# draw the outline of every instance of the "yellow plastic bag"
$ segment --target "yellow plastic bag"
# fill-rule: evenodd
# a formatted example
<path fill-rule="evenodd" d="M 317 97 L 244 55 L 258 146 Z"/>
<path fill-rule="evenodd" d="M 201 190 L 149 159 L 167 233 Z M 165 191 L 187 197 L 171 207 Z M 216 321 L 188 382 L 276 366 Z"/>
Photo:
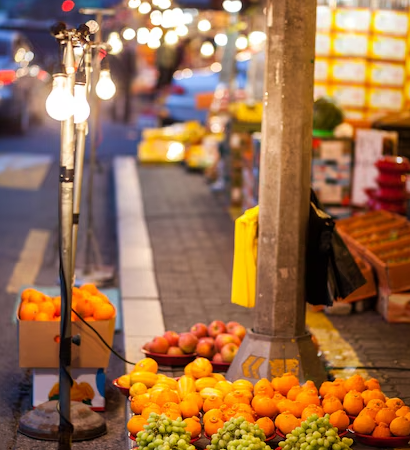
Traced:
<path fill-rule="evenodd" d="M 231 302 L 245 307 L 252 308 L 255 304 L 256 278 L 257 244 L 257 235 L 259 206 L 255 206 L 247 211 L 235 221 L 235 235 L 232 282 L 231 298 Z"/>

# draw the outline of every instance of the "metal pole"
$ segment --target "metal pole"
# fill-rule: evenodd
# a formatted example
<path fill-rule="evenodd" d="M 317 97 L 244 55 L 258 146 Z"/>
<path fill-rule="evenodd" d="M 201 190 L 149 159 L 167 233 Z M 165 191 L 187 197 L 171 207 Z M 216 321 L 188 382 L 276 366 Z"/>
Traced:
<path fill-rule="evenodd" d="M 59 410 L 60 414 L 59 435 L 59 450 L 66 450 L 71 448 L 71 444 L 73 429 L 71 422 L 70 408 L 71 404 L 70 395 L 72 379 L 71 374 L 71 324 L 72 274 L 73 202 L 74 158 L 74 118 L 72 117 L 62 123 L 61 133 L 60 172 L 59 199 L 59 236 L 60 268 L 61 304 L 60 351 L 59 358 L 60 362 L 59 375 Z M 68 78 L 69 88 L 73 94 L 75 79 L 74 55 L 71 37 L 68 36 L 65 49 L 64 62 Z"/>
<path fill-rule="evenodd" d="M 82 187 L 84 163 L 85 145 L 87 130 L 87 121 L 85 121 L 76 125 L 76 139 L 75 162 L 74 194 L 73 207 L 73 235 L 72 258 L 72 263 L 73 277 L 75 272 L 76 257 L 78 234 Z M 86 79 L 86 91 L 88 94 L 89 81 L 91 73 L 91 52 L 90 45 L 86 44 L 84 47 L 84 56 Z"/>
<path fill-rule="evenodd" d="M 264 105 L 260 167 L 260 199 L 256 301 L 254 327 L 247 335 L 227 374 L 230 379 L 240 376 L 251 379 L 281 375 L 285 372 L 293 372 L 302 380 L 311 379 L 319 383 L 326 379 L 325 371 L 320 361 L 310 335 L 305 329 L 305 301 L 304 294 L 305 272 L 305 251 L 309 212 L 313 95 L 313 73 L 314 69 L 316 0 L 267 0 L 267 36 L 264 87 Z"/>

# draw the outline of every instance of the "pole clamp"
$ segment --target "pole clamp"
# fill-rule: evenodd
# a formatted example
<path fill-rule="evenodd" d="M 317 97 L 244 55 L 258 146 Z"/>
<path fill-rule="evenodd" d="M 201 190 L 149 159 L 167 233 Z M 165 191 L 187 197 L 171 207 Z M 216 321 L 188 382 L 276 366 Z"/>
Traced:
<path fill-rule="evenodd" d="M 71 184 L 74 180 L 74 169 L 66 169 L 68 168 L 64 166 L 60 166 L 60 182 L 63 183 L 67 183 L 71 182 Z"/>

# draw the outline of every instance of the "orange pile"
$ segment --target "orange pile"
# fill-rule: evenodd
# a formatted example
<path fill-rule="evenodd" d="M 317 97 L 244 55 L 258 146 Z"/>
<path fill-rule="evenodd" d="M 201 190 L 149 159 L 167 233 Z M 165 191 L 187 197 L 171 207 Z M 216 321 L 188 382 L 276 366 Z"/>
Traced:
<path fill-rule="evenodd" d="M 72 310 L 76 311 L 83 319 L 88 321 L 101 320 L 108 320 L 115 316 L 115 309 L 106 296 L 98 290 L 96 286 L 92 284 L 83 284 L 80 288 L 74 287 L 72 291 Z M 59 321 L 61 316 L 61 301 L 60 296 L 55 297 L 51 297 L 33 288 L 26 288 L 21 294 L 21 302 L 19 310 L 19 316 L 20 320 L 36 321 Z M 80 320 L 76 314 L 72 311 L 71 316 L 71 321 Z"/>

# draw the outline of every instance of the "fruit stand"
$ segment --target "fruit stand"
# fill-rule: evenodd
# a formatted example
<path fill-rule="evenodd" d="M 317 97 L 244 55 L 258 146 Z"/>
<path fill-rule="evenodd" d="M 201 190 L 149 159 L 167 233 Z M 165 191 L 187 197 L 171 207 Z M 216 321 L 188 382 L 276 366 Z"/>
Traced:
<path fill-rule="evenodd" d="M 371 447 L 405 447 L 410 439 L 410 408 L 399 397 L 389 398 L 382 392 L 379 381 L 374 378 L 366 379 L 358 373 L 331 381 L 324 381 L 319 387 L 309 380 L 302 384 L 292 372 L 270 379 L 262 378 L 254 384 L 244 378 L 228 382 L 223 374 L 214 372 L 209 359 L 198 357 L 184 367 L 180 378 L 160 373 L 160 367 L 151 357 L 139 360 L 131 372 L 120 377 L 116 385 L 129 400 L 130 415 L 127 425 L 130 441 L 145 449 L 169 450 L 173 449 L 192 450 L 196 447 L 209 450 L 264 449 L 276 447 L 286 450 L 330 448 L 334 450 L 349 449 L 355 442 Z"/>

